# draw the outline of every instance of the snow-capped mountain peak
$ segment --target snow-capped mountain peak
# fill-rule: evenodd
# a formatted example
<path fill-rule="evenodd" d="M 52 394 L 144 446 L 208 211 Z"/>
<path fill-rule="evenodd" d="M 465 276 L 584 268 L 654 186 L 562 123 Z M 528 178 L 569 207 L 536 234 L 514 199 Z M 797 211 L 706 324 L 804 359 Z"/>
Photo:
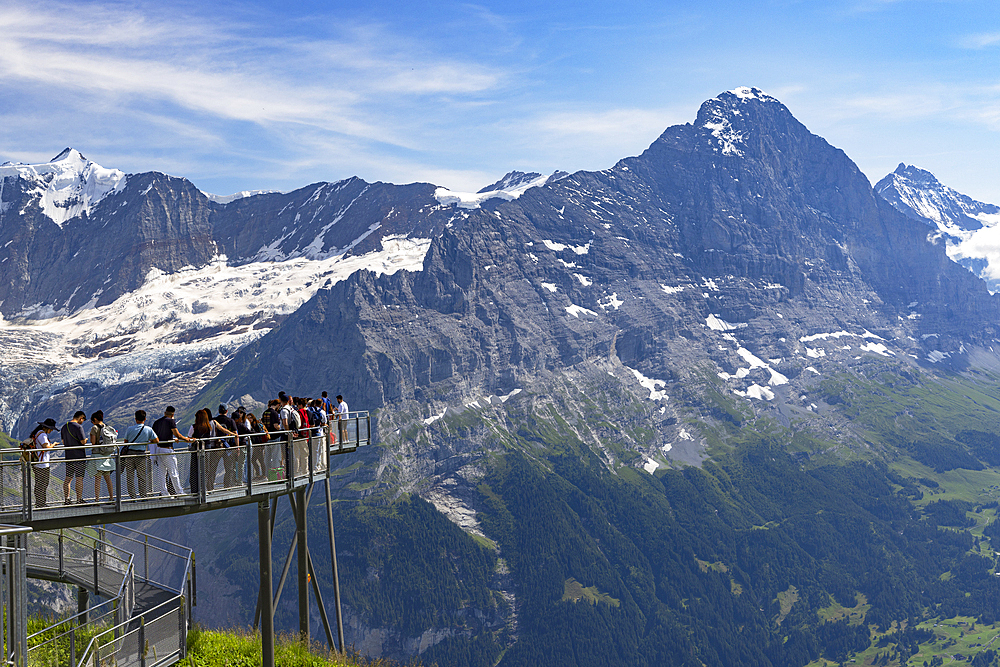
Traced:
<path fill-rule="evenodd" d="M 49 162 L 36 164 L 6 162 L 0 165 L 0 207 L 10 206 L 3 198 L 3 188 L 7 178 L 21 178 L 32 185 L 31 191 L 44 214 L 60 226 L 70 219 L 91 211 L 107 195 L 123 188 L 127 180 L 126 174 L 118 169 L 108 169 L 88 159 L 75 149 L 67 147 Z"/>
<path fill-rule="evenodd" d="M 979 202 L 944 185 L 930 172 L 901 162 L 898 167 L 875 185 L 876 191 L 902 212 L 913 218 L 934 223 L 941 232 L 956 239 L 967 239 L 971 233 L 985 226 L 992 226 L 1000 222 L 1000 207 L 987 203 Z"/>
<path fill-rule="evenodd" d="M 937 231 L 931 233 L 944 240 L 948 256 L 986 281 L 991 291 L 1000 291 L 1000 206 L 977 201 L 943 184 L 930 172 L 901 162 L 898 167 L 875 185 L 876 192 L 897 209 L 909 217 L 926 223 Z"/>
<path fill-rule="evenodd" d="M 479 190 L 477 194 L 481 194 L 501 190 L 508 190 L 536 180 L 543 175 L 535 171 L 527 173 L 519 171 L 510 171 L 498 181 Z"/>

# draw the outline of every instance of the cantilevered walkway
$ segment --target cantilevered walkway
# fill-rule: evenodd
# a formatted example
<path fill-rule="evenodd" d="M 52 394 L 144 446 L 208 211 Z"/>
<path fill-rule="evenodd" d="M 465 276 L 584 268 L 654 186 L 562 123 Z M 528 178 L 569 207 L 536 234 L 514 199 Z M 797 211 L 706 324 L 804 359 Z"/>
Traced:
<path fill-rule="evenodd" d="M 8 527 L 0 533 L 0 557 L 3 567 L 0 596 L 9 612 L 0 637 L 0 664 L 25 664 L 39 659 L 78 666 L 104 664 L 156 667 L 170 665 L 184 657 L 187 631 L 196 599 L 195 561 L 191 549 L 114 524 L 195 513 L 257 502 L 261 577 L 255 624 L 261 626 L 265 666 L 273 665 L 273 611 L 288 576 L 293 555 L 297 554 L 300 632 L 306 640 L 309 635 L 308 587 L 311 583 L 329 645 L 344 648 L 329 481 L 332 458 L 371 443 L 371 427 L 368 412 L 358 412 L 302 438 L 273 433 L 268 441 L 253 443 L 250 437 L 204 439 L 193 447 L 178 441 L 173 451 L 162 449 L 135 457 L 114 455 L 110 498 L 102 476 L 100 497 L 93 496 L 96 456 L 87 460 L 83 502 L 66 503 L 62 492 L 66 466 L 61 447 L 51 450 L 48 472 L 39 474 L 38 465 L 21 461 L 18 450 L 8 451 L 0 464 L 0 523 Z M 22 620 L 24 588 L 17 574 L 63 582 L 80 588 L 79 614 L 29 638 Z M 324 480 L 335 600 L 337 640 L 327 617 L 306 537 L 306 511 L 316 482 Z M 297 527 L 275 594 L 272 578 L 271 544 L 279 497 L 288 494 Z M 154 477 L 175 462 L 183 489 L 168 487 L 169 495 L 158 493 Z M 77 645 L 81 626 L 97 624 L 101 630 L 86 647 Z M 89 593 L 104 601 L 89 607 Z M 70 501 L 76 501 L 76 489 L 70 488 Z"/>

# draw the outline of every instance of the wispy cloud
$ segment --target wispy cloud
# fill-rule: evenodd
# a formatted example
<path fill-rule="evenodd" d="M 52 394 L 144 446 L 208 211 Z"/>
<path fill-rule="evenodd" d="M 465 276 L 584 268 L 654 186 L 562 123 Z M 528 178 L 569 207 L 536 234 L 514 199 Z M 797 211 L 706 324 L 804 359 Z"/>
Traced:
<path fill-rule="evenodd" d="M 991 47 L 1000 44 L 1000 32 L 989 32 L 987 33 L 980 33 L 964 36 L 958 40 L 958 45 L 963 48 L 970 49 L 981 49 Z"/>
<path fill-rule="evenodd" d="M 503 72 L 489 66 L 438 55 L 428 46 L 390 34 L 375 25 L 344 28 L 334 39 L 281 33 L 247 36 L 247 26 L 231 21 L 224 28 L 205 16 L 158 14 L 156 10 L 128 5 L 107 6 L 48 3 L 40 5 L 13 4 L 0 7 L 0 83 L 9 98 L 25 90 L 39 97 L 48 96 L 53 106 L 68 100 L 79 113 L 105 113 L 109 105 L 129 111 L 162 130 L 205 135 L 213 122 L 244 122 L 263 127 L 297 126 L 403 147 L 411 147 L 404 123 L 396 123 L 387 108 L 417 103 L 419 97 L 479 95 L 496 88 L 504 78 Z M 197 120 L 178 120 L 185 115 Z"/>

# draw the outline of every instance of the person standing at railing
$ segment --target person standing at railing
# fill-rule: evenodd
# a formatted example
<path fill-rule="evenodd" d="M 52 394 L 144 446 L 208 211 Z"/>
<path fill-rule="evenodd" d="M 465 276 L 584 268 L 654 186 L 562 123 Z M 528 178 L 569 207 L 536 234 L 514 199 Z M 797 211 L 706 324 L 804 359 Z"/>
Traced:
<path fill-rule="evenodd" d="M 276 433 L 282 430 L 281 423 L 281 419 L 278 412 L 281 406 L 281 402 L 277 399 L 271 399 L 268 403 L 268 407 L 262 414 L 260 420 L 261 423 L 268 433 Z M 265 475 L 275 468 L 277 475 L 277 469 L 284 469 L 285 465 L 283 458 L 284 455 L 283 448 L 279 446 L 271 446 L 267 448 L 269 455 L 265 457 L 267 468 Z"/>
<path fill-rule="evenodd" d="M 317 464 L 322 464 L 323 460 L 322 456 L 325 446 L 325 439 L 324 428 L 328 423 L 328 414 L 321 399 L 315 399 L 310 402 L 310 406 L 306 409 L 309 415 L 310 422 L 313 428 L 311 433 L 315 460 Z"/>
<path fill-rule="evenodd" d="M 62 443 L 65 448 L 65 465 L 66 469 L 63 486 L 64 498 L 64 503 L 68 505 L 72 504 L 70 493 L 73 479 L 75 481 L 76 502 L 80 504 L 84 503 L 83 494 L 83 481 L 86 465 L 86 450 L 87 436 L 82 425 L 86 418 L 86 413 L 78 410 L 70 421 L 63 426 L 60 432 Z"/>
<path fill-rule="evenodd" d="M 287 473 L 290 478 L 295 473 L 291 469 L 293 438 L 297 437 L 298 429 L 300 425 L 300 418 L 291 398 L 290 399 L 283 391 L 279 393 L 279 399 L 282 404 L 279 414 L 281 425 L 281 430 L 286 431 L 285 459 Z"/>
<path fill-rule="evenodd" d="M 234 432 L 228 430 L 212 418 L 210 409 L 205 408 L 196 413 L 194 425 L 189 429 L 188 436 L 197 439 L 196 450 L 209 450 L 204 457 L 205 467 L 205 485 L 206 491 L 213 491 L 219 463 L 223 449 L 216 439 L 219 435 L 234 436 Z M 191 491 L 194 495 L 199 493 L 198 479 L 200 480 L 197 454 L 192 454 L 191 471 Z"/>
<path fill-rule="evenodd" d="M 155 487 L 161 496 L 168 497 L 172 495 L 168 487 L 168 481 L 173 487 L 175 494 L 182 495 L 184 490 L 179 477 L 177 457 L 173 450 L 176 441 L 192 442 L 192 438 L 180 434 L 174 419 L 175 410 L 174 406 L 167 406 L 162 417 L 153 422 L 152 428 L 158 439 L 157 454 L 153 463 L 153 468 Z"/>
<path fill-rule="evenodd" d="M 347 442 L 347 421 L 349 412 L 348 403 L 344 400 L 342 395 L 337 395 L 336 397 L 337 405 L 335 409 L 337 414 L 339 437 L 341 446 Z"/>
<path fill-rule="evenodd" d="M 33 429 L 30 435 L 34 447 L 38 452 L 38 462 L 33 464 L 35 508 L 47 508 L 47 493 L 50 477 L 50 460 L 51 450 L 57 443 L 51 443 L 47 436 L 56 429 L 55 419 L 47 418 Z"/>
<path fill-rule="evenodd" d="M 234 454 L 236 462 L 237 481 L 241 486 L 245 483 L 249 461 L 247 457 L 247 447 L 250 446 L 250 436 L 252 432 L 245 407 L 240 405 L 233 414 L 233 420 L 238 434 L 237 441 L 238 450 Z"/>
<path fill-rule="evenodd" d="M 98 410 L 91 415 L 92 426 L 89 437 L 91 445 L 92 459 L 95 471 L 95 502 L 100 501 L 100 482 L 103 475 L 109 500 L 114 499 L 114 492 L 112 487 L 111 474 L 115 469 L 115 455 L 117 436 L 117 431 L 109 425 L 104 424 L 104 411 Z"/>
<path fill-rule="evenodd" d="M 125 444 L 122 449 L 122 460 L 127 482 L 127 487 L 130 497 L 134 499 L 148 497 L 149 463 L 149 445 L 159 442 L 154 430 L 145 424 L 147 416 L 145 410 L 136 410 L 135 415 L 135 424 L 129 426 L 125 433 Z M 138 496 L 136 486 L 135 477 L 138 477 Z"/>
<path fill-rule="evenodd" d="M 222 441 L 226 451 L 223 452 L 223 466 L 224 470 L 223 485 L 226 488 L 231 488 L 237 486 L 237 473 L 239 453 L 237 438 L 231 438 L 226 440 Z M 227 413 L 227 406 L 219 404 L 218 413 L 214 419 L 217 423 L 231 433 L 235 435 L 237 431 L 237 427 L 235 421 Z"/>

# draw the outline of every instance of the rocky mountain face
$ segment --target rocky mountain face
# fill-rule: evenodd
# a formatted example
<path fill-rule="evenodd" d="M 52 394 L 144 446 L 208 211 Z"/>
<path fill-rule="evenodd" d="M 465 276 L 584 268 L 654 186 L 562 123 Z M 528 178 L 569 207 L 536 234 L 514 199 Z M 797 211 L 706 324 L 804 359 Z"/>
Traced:
<path fill-rule="evenodd" d="M 680 378 L 692 372 L 692 353 L 728 374 L 732 389 L 745 392 L 754 380 L 775 387 L 774 375 L 797 376 L 811 362 L 806 343 L 836 333 L 860 341 L 883 341 L 888 354 L 925 359 L 945 353 L 962 365 L 961 349 L 993 342 L 1000 304 L 977 279 L 950 261 L 941 246 L 928 242 L 925 226 L 900 214 L 874 193 L 863 176 L 843 153 L 807 131 L 779 102 L 754 90 L 723 95 L 704 104 L 694 124 L 669 128 L 646 152 L 603 172 L 579 173 L 527 192 L 514 202 L 488 201 L 433 240 L 421 271 L 379 278 L 363 272 L 321 291 L 283 325 L 242 352 L 217 380 L 230 392 L 269 395 L 296 382 L 312 386 L 338 386 L 367 406 L 380 407 L 404 399 L 426 403 L 447 386 L 457 402 L 481 393 L 503 395 L 541 373 L 610 359 L 637 368 L 643 375 Z M 318 356 L 343 360 L 330 368 L 303 362 Z M 733 372 L 749 362 L 751 371 L 738 377 Z"/>
<path fill-rule="evenodd" d="M 417 268 L 430 239 L 456 215 L 435 198 L 436 187 L 426 184 L 400 186 L 349 179 L 334 183 L 319 183 L 288 193 L 268 193 L 220 201 L 205 195 L 187 180 L 153 172 L 129 175 L 97 165 L 68 148 L 50 162 L 42 165 L 7 164 L 0 166 L 0 338 L 5 375 L 1 380 L 0 425 L 13 433 L 49 415 L 58 418 L 82 405 L 99 406 L 117 418 L 126 418 L 135 401 L 170 401 L 159 388 L 169 381 L 174 402 L 188 401 L 238 348 L 267 331 L 309 298 L 325 281 L 338 280 L 361 267 L 383 271 Z"/>
<path fill-rule="evenodd" d="M 948 256 L 983 279 L 995 293 L 1000 285 L 1000 255 L 998 251 L 997 225 L 1000 221 L 1000 206 L 977 201 L 942 184 L 930 172 L 900 163 L 896 170 L 885 177 L 875 186 L 875 190 L 898 210 L 910 217 L 928 224 L 934 230 L 933 237 L 945 243 Z"/>
<path fill-rule="evenodd" d="M 983 281 L 954 262 L 928 225 L 890 206 L 844 153 L 808 131 L 780 102 L 755 88 L 740 88 L 703 103 L 693 123 L 668 128 L 646 151 L 602 171 L 548 176 L 514 173 L 479 193 L 455 193 L 429 185 L 393 186 L 350 180 L 217 202 L 184 181 L 159 175 L 103 176 L 84 213 L 58 222 L 26 166 L 4 166 L 0 236 L 23 234 L 12 259 L 26 277 L 1 308 L 8 320 L 66 308 L 61 318 L 3 322 L 5 424 L 92 403 L 205 405 L 291 394 L 343 393 L 353 409 L 373 409 L 377 445 L 335 460 L 335 520 L 349 642 L 370 655 L 467 665 L 803 665 L 821 658 L 841 663 L 864 650 L 908 651 L 924 618 L 973 615 L 988 624 L 1000 617 L 1000 582 L 993 576 L 989 532 L 967 533 L 970 512 L 984 526 L 992 509 L 988 477 L 1000 465 L 997 336 L 1000 302 Z M 163 522 L 155 528 L 199 552 L 199 618 L 223 625 L 250 623 L 256 591 L 255 534 L 241 509 Z M 44 245 L 42 235 L 92 234 L 134 207 L 109 248 L 140 273 L 137 290 L 111 281 L 47 287 L 29 257 L 60 247 L 55 257 L 73 264 L 66 240 Z M 176 249 L 177 265 L 157 264 L 160 244 Z M 290 536 L 291 520 L 283 509 L 275 544 Z M 293 627 L 291 602 L 279 606 L 278 625 Z M 151 241 L 125 248 L 125 233 Z M 977 470 L 976 484 L 950 471 Z M 320 539 L 313 559 L 329 564 Z M 309 517 L 322 535 L 324 513 Z"/>
<path fill-rule="evenodd" d="M 887 204 L 846 155 L 803 127 L 780 102 L 756 89 L 742 88 L 705 102 L 693 123 L 669 128 L 642 154 L 599 172 L 579 172 L 527 190 L 517 200 L 488 199 L 466 209 L 456 200 L 453 223 L 432 239 L 420 271 L 380 275 L 362 271 L 322 289 L 277 327 L 240 350 L 198 397 L 199 405 L 230 395 L 274 396 L 279 390 L 343 392 L 352 408 L 377 409 L 378 450 L 363 453 L 365 466 L 344 460 L 337 497 L 384 509 L 419 496 L 485 548 L 489 558 L 478 575 L 489 594 L 456 607 L 427 601 L 419 628 L 371 607 L 372 589 L 390 597 L 395 589 L 375 583 L 400 566 L 395 542 L 371 551 L 346 547 L 342 565 L 367 582 L 346 598 L 354 642 L 382 655 L 473 660 L 474 664 L 585 664 L 594 659 L 623 664 L 804 664 L 820 656 L 828 629 L 816 620 L 832 597 L 846 606 L 858 593 L 874 604 L 870 619 L 884 627 L 929 603 L 925 590 L 909 590 L 917 581 L 878 582 L 863 572 L 899 572 L 883 558 L 911 558 L 901 542 L 847 564 L 836 555 L 857 538 L 852 521 L 873 525 L 879 541 L 921 527 L 892 485 L 923 492 L 884 465 L 902 458 L 945 469 L 962 455 L 971 467 L 984 465 L 961 439 L 992 418 L 970 398 L 980 390 L 932 388 L 943 377 L 984 377 L 1000 368 L 995 351 L 1000 300 L 928 235 L 927 226 Z M 842 506 L 847 496 L 859 502 L 844 525 L 777 527 L 807 504 L 820 515 Z M 771 576 L 762 563 L 786 557 L 763 546 L 772 537 L 796 551 L 796 562 L 813 574 Z M 954 415 L 942 421 L 918 403 L 924 391 L 953 400 Z M 371 519 L 343 507 L 337 518 L 358 540 Z M 429 539 L 416 563 L 437 552 L 455 559 L 456 548 Z M 795 592 L 798 616 L 789 623 L 775 605 Z M 811 533 L 830 537 L 822 548 L 800 544 Z M 725 593 L 702 588 L 716 573 Z M 845 574 L 815 578 L 828 564 Z M 471 580 L 448 569 L 455 588 Z M 845 461 L 873 464 L 844 471 Z M 695 612 L 693 599 L 713 604 Z"/>
<path fill-rule="evenodd" d="M 0 165 L 0 242 L 3 248 L 0 260 L 0 310 L 5 318 L 30 317 L 53 310 L 69 314 L 86 305 L 103 306 L 140 287 L 152 269 L 171 274 L 185 267 L 203 268 L 222 254 L 233 265 L 298 258 L 320 259 L 346 253 L 360 254 L 379 248 L 384 235 L 428 236 L 448 222 L 434 196 L 434 186 L 427 184 L 400 186 L 366 183 L 359 179 L 314 184 L 289 193 L 270 193 L 240 198 L 227 203 L 216 203 L 187 180 L 153 172 L 131 175 L 102 168 L 68 148 L 46 165 Z"/>

